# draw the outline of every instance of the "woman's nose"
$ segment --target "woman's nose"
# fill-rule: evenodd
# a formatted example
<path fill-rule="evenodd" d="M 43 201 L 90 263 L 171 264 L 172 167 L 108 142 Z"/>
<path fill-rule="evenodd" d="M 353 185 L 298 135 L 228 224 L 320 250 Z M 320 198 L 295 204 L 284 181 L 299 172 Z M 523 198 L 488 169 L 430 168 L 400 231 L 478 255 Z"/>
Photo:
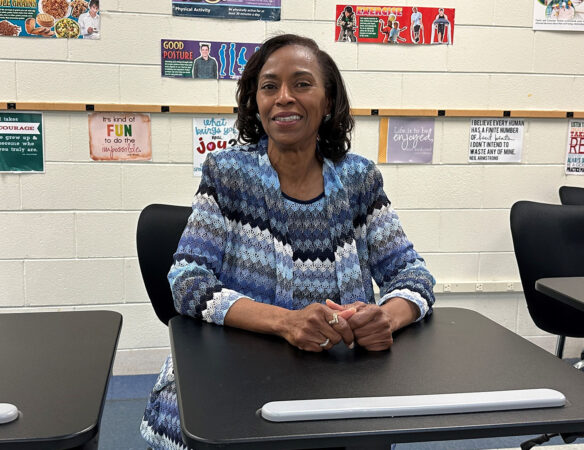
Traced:
<path fill-rule="evenodd" d="M 278 104 L 287 104 L 294 101 L 294 98 L 290 90 L 287 85 L 283 84 L 282 84 L 278 92 L 277 101 Z"/>

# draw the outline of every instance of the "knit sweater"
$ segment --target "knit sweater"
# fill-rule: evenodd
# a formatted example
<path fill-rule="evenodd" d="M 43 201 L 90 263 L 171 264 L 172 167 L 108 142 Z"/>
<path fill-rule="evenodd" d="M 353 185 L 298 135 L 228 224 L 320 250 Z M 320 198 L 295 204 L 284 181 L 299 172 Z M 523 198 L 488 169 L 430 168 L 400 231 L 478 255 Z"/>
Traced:
<path fill-rule="evenodd" d="M 201 183 L 193 202 L 193 211 L 181 238 L 168 276 L 177 312 L 221 325 L 229 308 L 241 297 L 290 309 L 300 309 L 310 302 L 334 298 L 343 305 L 359 301 L 375 304 L 372 277 L 380 288 L 379 305 L 397 295 L 418 305 L 421 318 L 430 312 L 434 301 L 432 289 L 434 280 L 402 230 L 397 216 L 383 190 L 382 178 L 374 163 L 358 155 L 349 154 L 338 163 L 323 159 L 324 196 L 312 205 L 296 206 L 282 195 L 277 174 L 271 165 L 267 153 L 267 139 L 263 138 L 257 145 L 247 145 L 209 154 L 203 166 Z M 153 391 L 141 427 L 142 434 L 153 448 L 182 448 L 172 362 L 169 356 Z"/>

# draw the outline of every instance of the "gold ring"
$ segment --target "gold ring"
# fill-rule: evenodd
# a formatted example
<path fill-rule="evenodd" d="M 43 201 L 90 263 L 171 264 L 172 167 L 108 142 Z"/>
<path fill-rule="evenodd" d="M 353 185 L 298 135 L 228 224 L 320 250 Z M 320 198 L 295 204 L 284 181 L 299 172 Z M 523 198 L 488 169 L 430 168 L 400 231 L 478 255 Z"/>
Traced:
<path fill-rule="evenodd" d="M 330 339 L 328 337 L 323 343 L 319 344 L 321 347 L 325 347 L 330 343 Z"/>
<path fill-rule="evenodd" d="M 337 313 L 333 313 L 332 319 L 328 321 L 328 324 L 331 325 L 337 324 L 339 323 L 338 319 L 338 315 Z"/>

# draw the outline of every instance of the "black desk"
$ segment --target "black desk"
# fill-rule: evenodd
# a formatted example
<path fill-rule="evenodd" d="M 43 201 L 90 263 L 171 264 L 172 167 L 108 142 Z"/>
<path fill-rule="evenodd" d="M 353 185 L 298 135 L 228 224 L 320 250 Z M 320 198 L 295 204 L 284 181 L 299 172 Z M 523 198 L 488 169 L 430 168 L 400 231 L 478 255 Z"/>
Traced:
<path fill-rule="evenodd" d="M 190 446 L 205 449 L 220 445 L 235 449 L 282 449 L 344 446 L 386 448 L 389 442 L 414 442 L 562 432 L 584 432 L 584 375 L 545 351 L 476 312 L 455 308 L 437 308 L 431 318 L 399 332 L 391 351 L 378 353 L 357 349 L 352 352 L 343 346 L 318 354 L 297 350 L 281 339 L 203 323 L 184 317 L 175 317 L 170 322 L 171 344 L 174 359 L 183 434 Z M 521 389 L 541 387 L 559 390 L 567 397 L 568 405 L 562 408 L 415 417 L 354 419 L 279 423 L 268 422 L 259 416 L 258 409 L 268 401 L 319 398 L 405 395 Z"/>
<path fill-rule="evenodd" d="M 0 314 L 0 403 L 14 403 L 22 413 L 16 421 L 6 424 L 0 424 L 0 449 L 68 449 L 73 448 L 96 449 L 102 411 L 122 321 L 120 313 L 108 311 Z"/>
<path fill-rule="evenodd" d="M 536 281 L 535 289 L 540 292 L 554 299 L 562 302 L 582 311 L 584 311 L 584 277 L 556 277 L 552 278 L 543 278 Z"/>

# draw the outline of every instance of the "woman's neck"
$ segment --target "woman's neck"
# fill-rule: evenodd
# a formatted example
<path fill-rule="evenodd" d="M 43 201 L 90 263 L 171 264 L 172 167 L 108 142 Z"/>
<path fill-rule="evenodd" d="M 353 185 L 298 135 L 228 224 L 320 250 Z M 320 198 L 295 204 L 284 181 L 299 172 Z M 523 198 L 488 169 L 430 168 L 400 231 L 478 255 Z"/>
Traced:
<path fill-rule="evenodd" d="M 281 191 L 289 196 L 299 200 L 309 200 L 315 198 L 323 192 L 324 188 L 324 182 L 322 174 L 322 164 L 318 159 L 316 155 L 316 144 L 314 149 L 301 151 L 295 150 L 281 150 L 272 145 L 268 145 L 268 156 L 272 166 L 278 174 Z"/>

